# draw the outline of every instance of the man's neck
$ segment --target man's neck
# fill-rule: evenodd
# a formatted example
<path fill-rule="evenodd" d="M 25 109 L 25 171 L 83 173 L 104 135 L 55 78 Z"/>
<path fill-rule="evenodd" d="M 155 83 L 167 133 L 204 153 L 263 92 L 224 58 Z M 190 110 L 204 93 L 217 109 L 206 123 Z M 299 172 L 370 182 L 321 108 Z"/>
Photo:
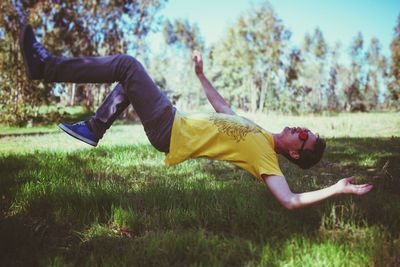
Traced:
<path fill-rule="evenodd" d="M 272 136 L 274 141 L 274 151 L 279 154 L 282 154 L 283 150 L 282 149 L 280 138 L 280 134 L 274 134 L 273 132 Z"/>

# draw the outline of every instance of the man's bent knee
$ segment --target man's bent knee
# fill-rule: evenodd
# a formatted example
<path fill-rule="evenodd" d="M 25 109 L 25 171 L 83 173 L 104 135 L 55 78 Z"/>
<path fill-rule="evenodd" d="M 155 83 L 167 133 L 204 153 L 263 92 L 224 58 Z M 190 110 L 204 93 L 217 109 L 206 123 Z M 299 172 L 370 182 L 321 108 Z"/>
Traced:
<path fill-rule="evenodd" d="M 126 75 L 128 75 L 139 70 L 143 70 L 143 68 L 140 62 L 135 58 L 129 55 L 123 54 L 116 56 L 115 61 L 116 59 L 117 65 L 116 72 L 118 76 L 120 81 L 123 81 L 126 77 Z"/>

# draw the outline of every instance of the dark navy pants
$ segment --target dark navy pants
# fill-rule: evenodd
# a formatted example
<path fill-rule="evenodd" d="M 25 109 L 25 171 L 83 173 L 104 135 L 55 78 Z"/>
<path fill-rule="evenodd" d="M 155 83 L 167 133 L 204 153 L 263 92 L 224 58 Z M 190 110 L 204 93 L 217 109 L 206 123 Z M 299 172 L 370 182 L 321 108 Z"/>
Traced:
<path fill-rule="evenodd" d="M 46 61 L 44 79 L 48 82 L 96 83 L 109 83 L 118 82 L 118 84 L 106 98 L 97 110 L 95 114 L 88 122 L 93 131 L 101 138 L 119 115 L 130 105 L 131 103 L 141 120 L 149 140 L 154 147 L 160 151 L 165 152 L 169 152 L 170 139 L 173 122 L 176 110 L 173 106 L 168 98 L 163 94 L 150 77 L 140 62 L 128 55 L 115 55 L 117 56 L 68 58 L 54 57 Z"/>

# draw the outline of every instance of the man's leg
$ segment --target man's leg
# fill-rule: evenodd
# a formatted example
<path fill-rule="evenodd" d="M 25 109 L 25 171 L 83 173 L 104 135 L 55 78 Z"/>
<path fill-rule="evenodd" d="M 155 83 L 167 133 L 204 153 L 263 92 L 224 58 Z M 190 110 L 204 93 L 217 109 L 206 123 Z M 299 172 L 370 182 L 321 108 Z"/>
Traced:
<path fill-rule="evenodd" d="M 130 102 L 121 84 L 118 84 L 98 108 L 94 116 L 86 122 L 89 126 L 101 139 L 107 129 L 109 129 L 118 116 L 129 106 Z M 163 152 L 169 152 L 170 138 L 173 122 L 175 112 L 175 108 L 169 104 L 169 100 L 164 96 L 162 101 L 166 102 L 154 108 L 159 110 L 159 114 L 153 119 L 147 119 L 147 114 L 142 114 L 141 120 L 147 121 L 144 125 L 147 136 L 154 147 Z M 146 92 L 142 93 L 146 95 Z"/>
<path fill-rule="evenodd" d="M 107 96 L 102 103 L 97 109 L 95 115 L 89 120 L 87 122 L 90 128 L 95 132 L 99 139 L 101 139 L 106 131 L 106 130 L 110 128 L 113 123 L 124 110 L 128 107 L 130 103 L 128 98 L 121 84 L 117 84 L 114 88 Z"/>
<path fill-rule="evenodd" d="M 110 97 L 110 101 L 106 101 L 99 109 L 107 112 L 101 112 L 91 120 L 96 125 L 96 121 L 105 123 L 106 128 L 110 126 L 120 112 L 125 109 L 129 101 L 135 109 L 143 124 L 150 141 L 158 150 L 166 152 L 169 150 L 169 139 L 175 112 L 175 109 L 166 96 L 162 93 L 149 76 L 143 67 L 137 60 L 130 56 L 122 55 L 103 57 L 85 57 L 69 59 L 45 55 L 47 56 L 41 61 L 44 65 L 44 71 L 37 76 L 41 78 L 42 74 L 44 80 L 48 82 L 98 83 L 107 83 L 118 82 L 121 84 L 113 92 L 120 97 L 119 101 L 114 102 L 115 95 Z M 40 44 L 35 43 L 30 50 L 42 52 L 46 49 L 39 47 Z M 121 105 L 114 109 L 109 103 L 117 103 L 120 101 Z M 25 53 L 24 58 L 25 60 L 29 59 L 29 53 Z M 28 45 L 25 44 L 26 51 L 30 49 L 28 41 Z M 97 145 L 98 138 L 96 142 L 91 145 Z"/>
<path fill-rule="evenodd" d="M 158 88 L 140 63 L 133 57 L 126 55 L 115 55 L 117 56 L 97 57 L 84 57 L 71 59 L 54 57 L 46 62 L 44 72 L 44 80 L 48 82 L 96 83 L 108 83 L 119 82 L 125 93 L 124 94 L 132 104 L 144 124 L 158 116 L 160 112 L 159 109 L 172 104 L 168 101 L 165 101 L 165 97 Z"/>
<path fill-rule="evenodd" d="M 109 128 L 118 115 L 131 103 L 141 120 L 151 143 L 159 150 L 166 152 L 169 150 L 169 139 L 175 111 L 171 103 L 168 99 L 158 88 L 140 63 L 135 58 L 125 55 L 116 55 L 118 56 L 98 57 L 86 57 L 69 59 L 53 57 L 46 62 L 44 72 L 44 79 L 49 82 L 99 83 L 109 83 L 117 81 L 119 84 L 101 106 L 92 120 L 90 120 L 89 125 L 94 125 L 93 130 L 99 130 L 99 139 L 107 128 Z"/>

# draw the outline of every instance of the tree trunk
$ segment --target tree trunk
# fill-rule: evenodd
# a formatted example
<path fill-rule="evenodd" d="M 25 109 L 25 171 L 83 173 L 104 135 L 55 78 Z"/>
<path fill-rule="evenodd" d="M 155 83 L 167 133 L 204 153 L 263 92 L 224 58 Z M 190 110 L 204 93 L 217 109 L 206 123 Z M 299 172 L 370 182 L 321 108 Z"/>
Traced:
<path fill-rule="evenodd" d="M 76 89 L 76 85 L 74 82 L 71 86 L 71 90 L 70 101 L 70 106 L 74 106 L 75 104 Z"/>
<path fill-rule="evenodd" d="M 257 92 L 257 88 L 252 80 L 249 79 L 246 83 L 247 83 L 246 86 L 250 87 L 250 94 L 251 108 L 250 106 L 251 112 L 256 112 L 257 110 L 257 100 L 258 96 Z"/>
<path fill-rule="evenodd" d="M 264 107 L 265 103 L 266 93 L 267 86 L 263 84 L 262 83 L 261 88 L 260 97 L 258 110 L 259 112 L 263 112 Z"/>

